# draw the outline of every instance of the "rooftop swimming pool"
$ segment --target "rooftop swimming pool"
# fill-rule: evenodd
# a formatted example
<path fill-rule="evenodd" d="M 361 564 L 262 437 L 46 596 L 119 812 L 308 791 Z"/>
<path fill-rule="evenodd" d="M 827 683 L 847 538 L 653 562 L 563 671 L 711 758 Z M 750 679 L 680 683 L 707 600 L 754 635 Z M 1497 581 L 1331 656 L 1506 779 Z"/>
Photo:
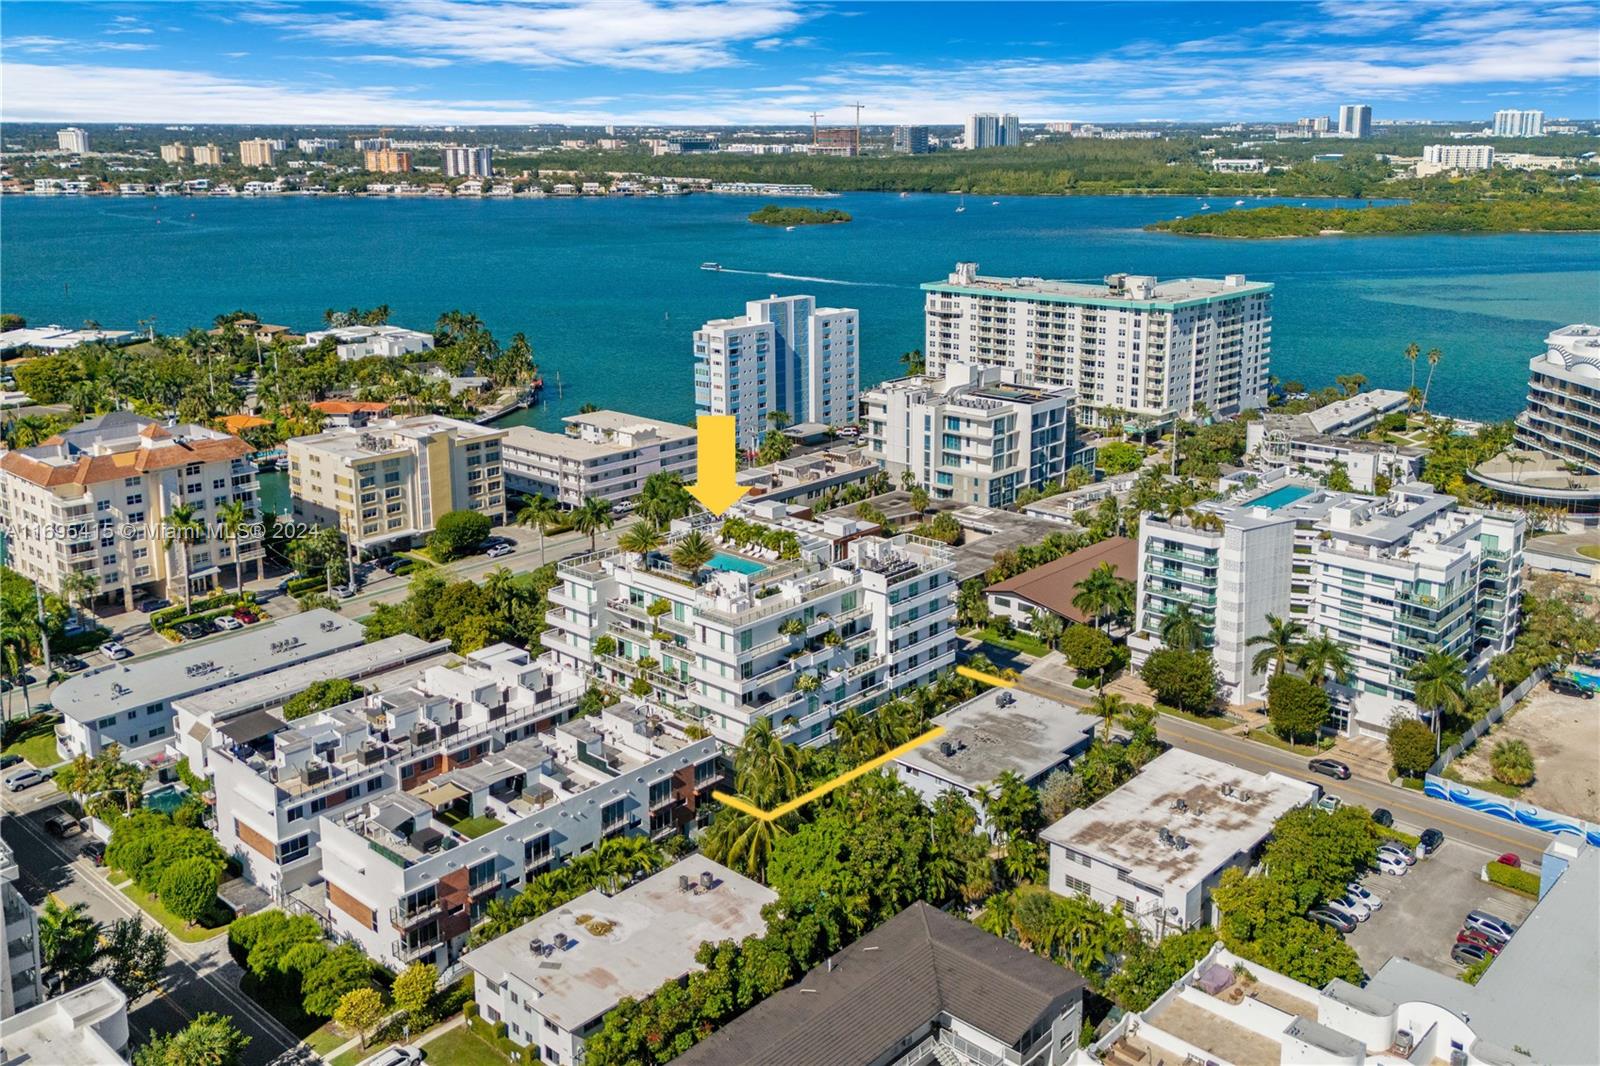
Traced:
<path fill-rule="evenodd" d="M 1276 489 L 1269 493 L 1249 501 L 1249 506 L 1257 506 L 1272 509 L 1278 509 L 1293 503 L 1311 494 L 1315 490 L 1310 487 L 1294 485 L 1287 485 Z"/>
<path fill-rule="evenodd" d="M 760 572 L 767 568 L 764 564 L 738 556 L 723 552 L 716 552 L 706 566 L 713 569 L 744 574 L 754 574 Z"/>

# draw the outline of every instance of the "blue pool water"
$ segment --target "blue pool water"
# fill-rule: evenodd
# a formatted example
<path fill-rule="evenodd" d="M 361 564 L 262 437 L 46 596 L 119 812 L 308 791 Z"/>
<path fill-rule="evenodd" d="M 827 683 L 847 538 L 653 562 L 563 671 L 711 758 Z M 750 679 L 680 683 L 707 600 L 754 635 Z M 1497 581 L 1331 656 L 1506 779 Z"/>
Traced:
<path fill-rule="evenodd" d="M 726 553 L 717 552 L 706 566 L 712 569 L 734 572 L 744 574 L 756 574 L 767 568 L 764 564 Z"/>
<path fill-rule="evenodd" d="M 1278 488 L 1269 493 L 1250 501 L 1250 505 L 1277 509 L 1293 503 L 1312 493 L 1314 489 L 1304 486 L 1290 485 Z"/>
<path fill-rule="evenodd" d="M 185 793 L 175 786 L 169 785 L 148 793 L 144 798 L 143 802 L 145 807 L 160 813 L 169 814 L 182 805 L 185 799 Z"/>

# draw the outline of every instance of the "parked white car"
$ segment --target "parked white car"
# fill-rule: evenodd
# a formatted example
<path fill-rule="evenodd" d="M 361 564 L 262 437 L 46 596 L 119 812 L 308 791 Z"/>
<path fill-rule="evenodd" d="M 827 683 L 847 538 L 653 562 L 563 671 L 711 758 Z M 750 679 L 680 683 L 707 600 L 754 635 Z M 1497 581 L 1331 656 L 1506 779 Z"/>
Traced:
<path fill-rule="evenodd" d="M 1326 901 L 1324 906 L 1336 912 L 1344 915 L 1358 922 L 1365 922 L 1371 917 L 1371 910 L 1351 897 L 1343 896 Z"/>
<path fill-rule="evenodd" d="M 218 630 L 225 631 L 235 631 L 243 628 L 244 623 L 235 617 L 224 615 L 213 619 L 213 624 Z"/>
<path fill-rule="evenodd" d="M 1386 855 L 1390 855 L 1403 862 L 1408 866 L 1414 865 L 1417 861 L 1416 855 L 1411 850 L 1393 842 L 1380 845 L 1378 849 L 1379 859 Z"/>
<path fill-rule="evenodd" d="M 1409 870 L 1409 864 L 1399 857 L 1389 852 L 1380 852 L 1377 859 L 1377 865 L 1379 870 L 1384 873 L 1396 876 L 1404 876 Z"/>
<path fill-rule="evenodd" d="M 1346 885 L 1349 897 L 1367 906 L 1369 910 L 1374 912 L 1382 908 L 1382 898 L 1370 891 L 1357 882 L 1351 882 Z"/>
<path fill-rule="evenodd" d="M 104 656 L 114 661 L 132 656 L 131 651 L 117 641 L 107 641 L 99 646 L 99 650 Z"/>

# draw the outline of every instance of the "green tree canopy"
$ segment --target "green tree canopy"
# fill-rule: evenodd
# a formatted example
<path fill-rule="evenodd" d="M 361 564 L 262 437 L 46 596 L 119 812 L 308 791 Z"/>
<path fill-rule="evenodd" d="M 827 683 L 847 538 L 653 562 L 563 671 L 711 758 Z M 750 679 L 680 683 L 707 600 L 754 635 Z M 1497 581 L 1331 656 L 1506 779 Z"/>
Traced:
<path fill-rule="evenodd" d="M 355 700 L 366 693 L 364 688 L 344 678 L 326 678 L 315 681 L 284 703 L 283 712 L 286 719 L 292 720 Z"/>
<path fill-rule="evenodd" d="M 219 867 L 212 861 L 202 857 L 192 857 L 180 860 L 165 868 L 161 876 L 159 893 L 162 904 L 173 914 L 192 926 L 215 906 L 219 872 Z"/>
<path fill-rule="evenodd" d="M 1201 651 L 1180 651 L 1172 649 L 1162 649 L 1150 654 L 1139 674 L 1155 694 L 1158 701 L 1169 706 L 1194 713 L 1210 713 L 1216 701 L 1220 685 L 1214 661 L 1209 653 Z"/>
<path fill-rule="evenodd" d="M 472 510 L 461 509 L 447 512 L 439 516 L 428 539 L 430 549 L 439 561 L 447 562 L 471 552 L 480 546 L 492 531 L 492 522 L 487 516 Z"/>
<path fill-rule="evenodd" d="M 1268 682 L 1268 716 L 1275 732 L 1291 741 L 1304 737 L 1314 737 L 1328 719 L 1330 712 L 1330 701 L 1326 691 L 1299 676 L 1285 673 L 1272 676 Z"/>

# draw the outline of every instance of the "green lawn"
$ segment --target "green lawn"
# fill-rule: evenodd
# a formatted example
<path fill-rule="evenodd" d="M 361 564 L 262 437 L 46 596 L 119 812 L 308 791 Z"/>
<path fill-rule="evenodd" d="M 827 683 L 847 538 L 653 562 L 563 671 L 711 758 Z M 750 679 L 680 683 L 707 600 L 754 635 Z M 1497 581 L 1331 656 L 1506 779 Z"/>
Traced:
<path fill-rule="evenodd" d="M 1324 749 L 1318 747 L 1292 743 L 1279 737 L 1265 729 L 1252 729 L 1248 735 L 1248 739 L 1275 747 L 1292 753 L 1310 758 L 1320 755 Z"/>
<path fill-rule="evenodd" d="M 1181 710 L 1162 704 L 1157 704 L 1156 709 L 1161 713 L 1212 729 L 1220 731 L 1227 730 L 1238 722 L 1222 714 L 1201 715 Z"/>
<path fill-rule="evenodd" d="M 342 1046 L 349 1038 L 330 1021 L 325 1023 L 303 1038 L 305 1043 L 320 1056 L 325 1056 L 336 1048 Z"/>
<path fill-rule="evenodd" d="M 497 1049 L 489 1045 L 463 1025 L 421 1045 L 428 1062 L 446 1064 L 450 1066 L 506 1066 L 511 1061 Z"/>
<path fill-rule="evenodd" d="M 205 920 L 219 923 L 210 925 L 202 924 L 190 927 L 181 919 L 171 914 L 158 899 L 145 892 L 136 884 L 130 882 L 121 889 L 122 893 L 157 921 L 172 935 L 182 941 L 189 943 L 205 941 L 224 932 L 228 924 L 226 916 L 231 916 L 225 907 L 218 905 L 218 913 Z"/>
<path fill-rule="evenodd" d="M 1048 655 L 1050 649 L 1041 641 L 1029 634 L 1019 631 L 1008 637 L 1004 637 L 990 627 L 973 634 L 982 641 L 1018 653 L 1038 658 Z"/>
<path fill-rule="evenodd" d="M 496 829 L 503 827 L 504 823 L 492 816 L 486 815 L 471 817 L 460 817 L 450 813 L 441 813 L 440 820 L 468 838 L 474 839 Z"/>
<path fill-rule="evenodd" d="M 1592 559 L 1600 559 L 1600 545 L 1584 545 L 1577 548 L 1579 554 Z"/>
<path fill-rule="evenodd" d="M 4 750 L 4 754 L 19 754 L 33 767 L 43 769 L 63 761 L 57 749 L 53 726 L 46 726 L 43 731 L 8 745 Z"/>
<path fill-rule="evenodd" d="M 1507 784 L 1491 778 L 1471 780 L 1464 777 L 1452 767 L 1447 767 L 1441 775 L 1446 779 L 1486 792 L 1513 799 L 1519 798 L 1523 791 L 1523 787 Z"/>

